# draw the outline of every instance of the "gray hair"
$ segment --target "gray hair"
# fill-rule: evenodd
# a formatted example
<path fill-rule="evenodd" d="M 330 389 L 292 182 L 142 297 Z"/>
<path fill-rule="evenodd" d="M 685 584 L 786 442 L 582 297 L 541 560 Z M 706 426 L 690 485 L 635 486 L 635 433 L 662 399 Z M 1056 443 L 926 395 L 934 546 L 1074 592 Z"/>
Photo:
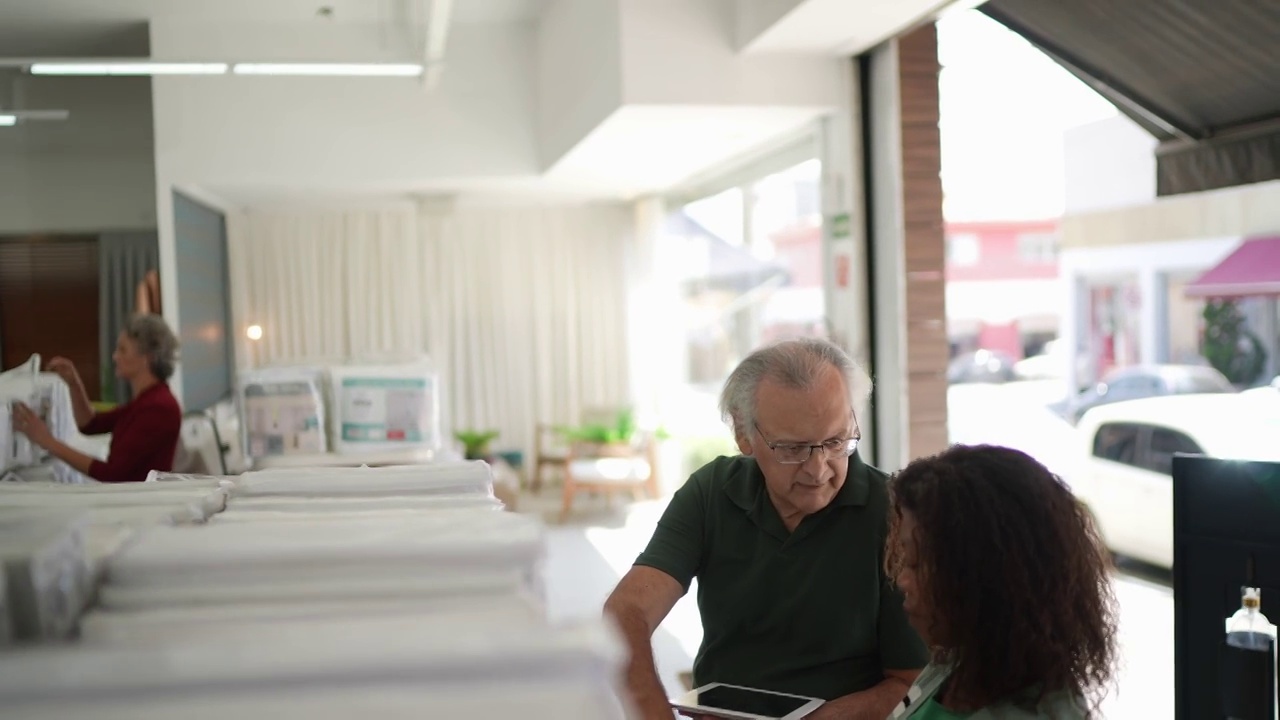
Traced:
<path fill-rule="evenodd" d="M 178 340 L 161 316 L 153 314 L 139 314 L 130 318 L 123 327 L 123 333 L 134 342 L 139 352 L 147 356 L 149 360 L 149 369 L 159 379 L 166 382 L 174 373 L 179 344 Z"/>
<path fill-rule="evenodd" d="M 720 397 L 720 410 L 725 421 L 730 423 L 735 435 L 747 435 L 756 421 L 757 390 L 762 381 L 769 379 L 791 388 L 804 389 L 812 387 L 826 368 L 833 367 L 843 375 L 851 406 L 855 408 L 864 404 L 871 392 L 872 382 L 869 374 L 839 346 L 828 340 L 817 338 L 802 338 L 781 341 L 756 350 L 746 357 L 732 372 L 726 382 Z"/>

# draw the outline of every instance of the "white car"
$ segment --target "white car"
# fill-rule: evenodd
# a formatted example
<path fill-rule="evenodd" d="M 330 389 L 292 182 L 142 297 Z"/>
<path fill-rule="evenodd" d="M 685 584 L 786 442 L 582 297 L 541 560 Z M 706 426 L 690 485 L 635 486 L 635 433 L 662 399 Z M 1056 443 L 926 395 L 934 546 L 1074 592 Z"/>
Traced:
<path fill-rule="evenodd" d="M 1280 460 L 1280 396 L 1257 394 L 1207 394 L 1163 396 L 1122 402 L 1092 408 L 1085 413 L 1077 427 L 1079 445 L 1069 481 L 1073 489 L 1094 514 L 1108 547 L 1114 552 L 1170 569 L 1173 563 L 1172 459 L 1175 453 L 1201 454 L 1227 459 Z"/>

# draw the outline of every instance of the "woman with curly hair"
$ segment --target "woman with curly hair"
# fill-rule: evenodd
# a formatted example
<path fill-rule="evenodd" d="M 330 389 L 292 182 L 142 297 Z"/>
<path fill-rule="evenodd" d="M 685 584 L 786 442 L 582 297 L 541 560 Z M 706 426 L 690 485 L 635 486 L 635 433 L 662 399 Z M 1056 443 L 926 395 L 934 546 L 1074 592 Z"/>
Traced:
<path fill-rule="evenodd" d="M 1115 606 L 1109 579 L 1110 561 L 1089 514 L 1056 476 L 1026 453 L 998 446 L 956 446 L 938 455 L 913 461 L 891 482 L 892 523 L 885 562 L 905 597 L 904 607 L 915 629 L 931 648 L 931 662 L 890 717 L 917 720 L 1031 720 L 1073 720 L 1092 717 L 1113 673 Z"/>

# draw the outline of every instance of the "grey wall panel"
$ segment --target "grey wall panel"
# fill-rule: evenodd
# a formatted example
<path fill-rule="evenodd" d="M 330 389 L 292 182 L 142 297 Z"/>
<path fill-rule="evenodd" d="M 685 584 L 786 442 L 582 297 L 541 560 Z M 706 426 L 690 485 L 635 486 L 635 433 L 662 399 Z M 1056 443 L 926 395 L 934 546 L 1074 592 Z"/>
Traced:
<path fill-rule="evenodd" d="M 175 192 L 173 198 L 177 279 L 178 296 L 179 334 L 182 345 L 181 358 L 183 373 L 183 406 L 189 411 L 206 409 L 231 394 L 232 352 L 226 224 L 223 214 Z"/>

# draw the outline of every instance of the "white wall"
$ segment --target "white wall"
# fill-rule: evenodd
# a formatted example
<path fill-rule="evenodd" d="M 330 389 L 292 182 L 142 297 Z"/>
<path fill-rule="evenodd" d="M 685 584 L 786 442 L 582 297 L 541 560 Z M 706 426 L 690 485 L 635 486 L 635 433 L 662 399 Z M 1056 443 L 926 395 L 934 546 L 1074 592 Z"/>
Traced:
<path fill-rule="evenodd" d="M 1127 117 L 1119 115 L 1067 130 L 1065 134 L 1065 214 L 1075 214 L 1106 210 L 1148 203 L 1156 199 L 1156 139 Z"/>
<path fill-rule="evenodd" d="M 105 230 L 150 229 L 156 227 L 150 86 L 146 78 L 30 78 L 16 80 L 23 109 L 66 109 L 72 113 L 69 121 L 30 123 L 0 128 L 0 234 L 40 232 L 99 232 Z"/>
<path fill-rule="evenodd" d="M 1062 247 L 1104 247 L 1230 236 L 1239 237 L 1280 231 L 1280 180 L 1202 192 L 1168 196 L 1136 206 L 1064 216 L 1062 227 Z"/>
<path fill-rule="evenodd" d="M 46 232 L 97 233 L 106 230 L 144 230 L 156 227 L 154 196 L 154 168 L 150 157 L 74 156 L 55 156 L 37 154 L 0 155 L 0 234 L 17 234 Z"/>

